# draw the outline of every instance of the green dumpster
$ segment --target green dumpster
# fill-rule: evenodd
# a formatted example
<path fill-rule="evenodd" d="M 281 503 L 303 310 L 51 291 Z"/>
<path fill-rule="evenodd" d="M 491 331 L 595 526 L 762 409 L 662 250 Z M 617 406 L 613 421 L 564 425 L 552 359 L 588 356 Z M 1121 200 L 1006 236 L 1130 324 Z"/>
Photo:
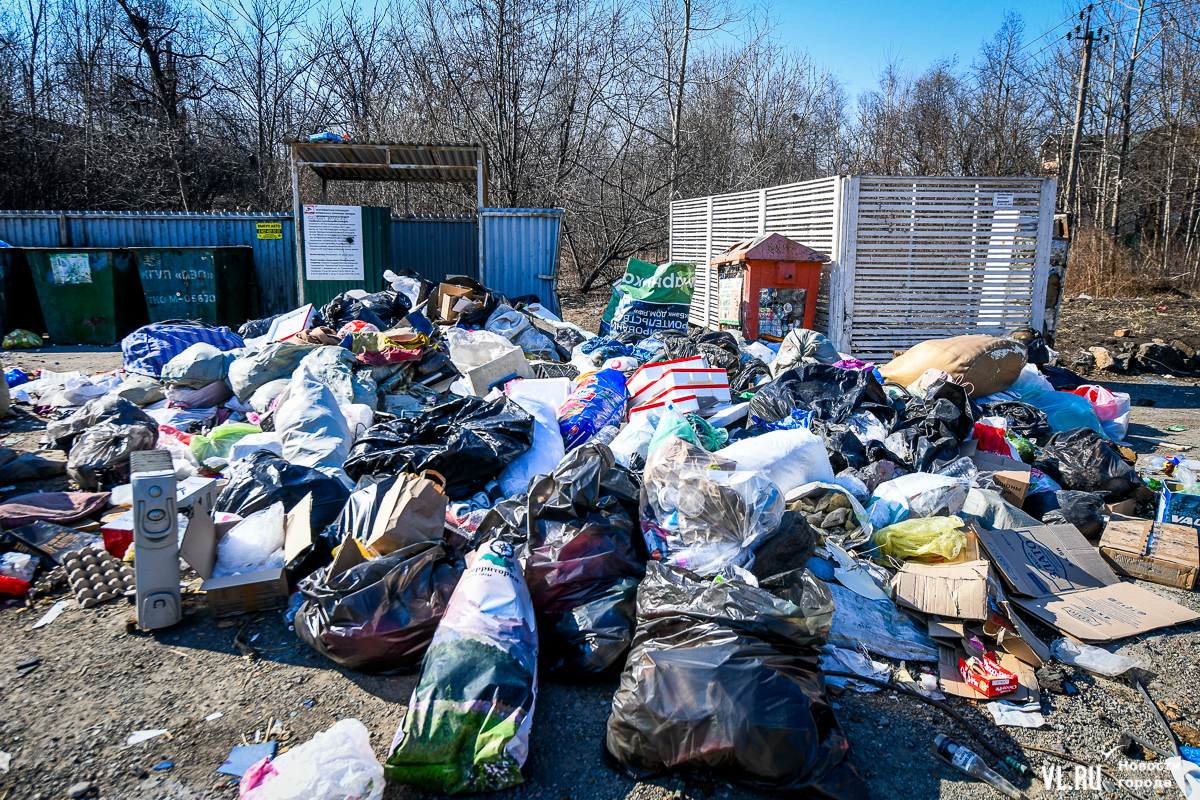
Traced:
<path fill-rule="evenodd" d="M 245 246 L 221 247 L 129 248 L 135 259 L 150 319 L 155 322 L 177 319 L 197 320 L 212 325 L 224 325 L 235 329 L 257 313 L 257 301 L 253 279 L 253 261 L 252 248 Z"/>
<path fill-rule="evenodd" d="M 132 254 L 119 249 L 76 248 L 23 248 L 51 341 L 56 345 L 90 344 L 103 345 L 117 344 L 126 334 L 149 321 Z M 20 302 L 22 298 L 12 298 L 9 302 Z"/>

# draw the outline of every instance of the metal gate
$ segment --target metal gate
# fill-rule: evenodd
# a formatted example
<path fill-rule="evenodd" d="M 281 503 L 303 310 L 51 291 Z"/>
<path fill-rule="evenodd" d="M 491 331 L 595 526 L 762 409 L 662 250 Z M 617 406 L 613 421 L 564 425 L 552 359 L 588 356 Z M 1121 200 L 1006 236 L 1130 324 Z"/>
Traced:
<path fill-rule="evenodd" d="M 716 276 L 708 261 L 735 241 L 776 231 L 828 255 L 817 313 L 817 328 L 828 334 L 840 351 L 881 361 L 925 339 L 973 333 L 1001 334 L 1017 326 L 1043 327 L 1056 183 L 1053 179 L 857 176 L 823 179 L 760 190 L 672 202 L 670 238 L 671 260 L 698 262 L 691 323 L 716 328 Z"/>

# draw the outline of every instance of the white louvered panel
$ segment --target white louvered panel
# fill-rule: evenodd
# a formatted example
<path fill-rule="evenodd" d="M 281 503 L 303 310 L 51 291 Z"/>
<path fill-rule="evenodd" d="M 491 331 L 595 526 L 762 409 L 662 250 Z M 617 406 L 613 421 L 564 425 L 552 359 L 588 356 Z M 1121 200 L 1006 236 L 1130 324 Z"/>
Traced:
<path fill-rule="evenodd" d="M 830 325 L 831 279 L 837 257 L 834 251 L 835 220 L 838 210 L 835 206 L 835 188 L 839 178 L 834 177 L 769 188 L 766 192 L 766 214 L 765 231 L 771 233 L 777 232 L 827 256 L 831 263 L 826 263 L 822 273 L 814 324 L 817 330 L 828 334 Z"/>
<path fill-rule="evenodd" d="M 868 176 L 859 179 L 856 224 L 851 351 L 860 358 L 887 361 L 895 352 L 931 338 L 977 333 L 1001 334 L 1010 329 L 1030 324 L 1035 281 L 1035 261 L 1042 194 L 1041 180 L 964 178 L 900 178 Z M 1012 194 L 1014 205 L 996 207 L 993 203 L 997 193 Z"/>

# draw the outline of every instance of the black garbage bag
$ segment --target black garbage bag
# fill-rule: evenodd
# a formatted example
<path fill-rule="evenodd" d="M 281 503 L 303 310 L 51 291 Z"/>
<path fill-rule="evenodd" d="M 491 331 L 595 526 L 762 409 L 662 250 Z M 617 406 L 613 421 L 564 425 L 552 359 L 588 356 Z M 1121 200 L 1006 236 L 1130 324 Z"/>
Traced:
<path fill-rule="evenodd" d="M 446 494 L 452 500 L 470 497 L 481 489 L 511 462 L 526 452 L 532 444 L 534 418 L 505 396 L 490 402 L 472 396 L 457 398 L 428 410 L 421 417 L 396 419 L 372 426 L 356 442 L 343 467 L 352 480 L 373 473 L 395 474 L 399 472 L 419 473 L 430 468 L 446 478 Z"/>
<path fill-rule="evenodd" d="M 1033 465 L 1066 489 L 1087 492 L 1099 492 L 1112 502 L 1123 499 L 1143 484 L 1135 469 L 1123 461 L 1105 438 L 1089 428 L 1079 428 L 1053 435 Z"/>
<path fill-rule="evenodd" d="M 610 679 L 619 672 L 631 647 L 636 616 L 636 593 L 641 580 L 633 577 L 619 579 L 604 591 L 597 592 L 594 598 L 566 612 L 539 614 L 537 620 L 541 674 L 552 679 L 579 681 Z"/>
<path fill-rule="evenodd" d="M 788 588 L 810 599 L 801 605 L 733 578 L 706 580 L 687 571 L 651 561 L 639 591 L 636 640 L 613 700 L 603 748 L 610 764 L 639 779 L 686 767 L 710 769 L 721 778 L 745 784 L 759 790 L 798 792 L 804 796 L 857 800 L 869 797 L 867 787 L 848 760 L 849 744 L 828 703 L 817 656 L 832 623 L 833 603 L 829 589 L 807 571 L 792 575 Z"/>
<path fill-rule="evenodd" d="M 1087 383 L 1085 379 L 1068 369 L 1061 367 L 1044 364 L 1039 367 L 1040 371 L 1056 391 L 1064 390 L 1069 391 Z"/>
<path fill-rule="evenodd" d="M 913 398 L 907 402 L 894 431 L 916 428 L 924 435 L 934 440 L 948 437 L 958 440 L 965 440 L 971 437 L 974 427 L 974 417 L 966 389 L 957 383 L 939 379 L 929 386 L 924 398 Z"/>
<path fill-rule="evenodd" d="M 314 539 L 314 546 L 323 556 L 320 566 L 328 563 L 335 548 L 352 538 L 365 543 L 369 540 L 375 520 L 384 498 L 399 476 L 377 477 L 369 474 L 358 481 L 334 521 L 323 529 Z"/>
<path fill-rule="evenodd" d="M 361 301 L 342 293 L 336 296 L 320 310 L 320 316 L 324 324 L 336 331 L 348 322 L 353 321 L 360 321 L 373 325 L 380 331 L 387 330 L 389 326 Z"/>
<path fill-rule="evenodd" d="M 1044 445 L 1054 434 L 1053 428 L 1049 425 L 1046 414 L 1034 406 L 1016 401 L 996 401 L 979 406 L 984 416 L 1002 416 L 1008 423 L 1009 428 L 1035 444 Z"/>
<path fill-rule="evenodd" d="M 1019 341 L 1025 346 L 1027 353 L 1027 363 L 1037 365 L 1047 364 L 1051 359 L 1051 355 L 1042 333 L 1028 327 L 1016 329 L 1009 333 L 1008 338 Z"/>
<path fill-rule="evenodd" d="M 272 316 L 260 319 L 248 321 L 240 326 L 237 331 L 238 335 L 245 339 L 257 338 L 267 334 L 273 322 L 285 314 L 278 314 Z"/>
<path fill-rule="evenodd" d="M 1104 494 L 1067 490 L 1059 490 L 1051 492 L 1037 492 L 1027 496 L 1022 507 L 1023 511 L 1037 518 L 1047 525 L 1064 524 L 1074 525 L 1086 538 L 1095 539 L 1100 537 L 1103 531 L 1104 523 L 1102 512 L 1105 501 Z"/>
<path fill-rule="evenodd" d="M 456 566 L 450 550 L 443 543 L 422 542 L 367 561 L 356 546 L 342 547 L 333 563 L 302 580 L 297 587 L 304 599 L 294 619 L 298 637 L 340 665 L 364 672 L 391 673 L 417 666 L 426 651 L 461 574 L 461 568 Z"/>
<path fill-rule="evenodd" d="M 288 512 L 307 495 L 312 494 L 312 506 L 310 522 L 312 531 L 321 531 L 338 517 L 349 496 L 349 491 L 340 480 L 309 467 L 292 464 L 268 451 L 260 450 L 234 463 L 230 470 L 227 484 L 218 496 L 215 510 L 234 513 L 244 517 L 278 502 L 282 502 Z"/>
<path fill-rule="evenodd" d="M 782 373 L 769 383 L 761 387 L 749 404 L 749 414 L 768 422 L 776 421 L 790 415 L 794 409 L 814 411 L 814 417 L 827 422 L 841 423 L 855 411 L 866 410 L 876 414 L 890 430 L 896 412 L 890 407 L 886 394 L 871 370 L 847 370 L 824 364 L 807 364 Z"/>
<path fill-rule="evenodd" d="M 891 456 L 873 460 L 890 460 L 898 463 L 910 472 L 936 472 L 961 456 L 960 441 L 950 436 L 943 436 L 939 438 L 931 438 L 923 433 L 919 428 L 908 428 L 889 435 L 884 445 Z"/>
<path fill-rule="evenodd" d="M 730 390 L 734 396 L 753 391 L 761 378 L 770 376 L 770 370 L 766 363 L 757 358 L 752 358 L 742 362 L 742 368 L 735 377 L 730 378 Z"/>
<path fill-rule="evenodd" d="M 586 444 L 570 452 L 551 474 L 532 481 L 528 493 L 498 504 L 479 525 L 475 546 L 499 536 L 522 550 L 525 578 L 538 619 L 539 638 L 546 653 L 554 653 L 544 663 L 550 673 L 569 678 L 581 677 L 586 665 L 601 673 L 619 667 L 626 650 L 613 648 L 613 627 L 623 607 L 612 594 L 615 587 L 626 579 L 641 580 L 647 555 L 641 545 L 638 509 L 641 486 L 634 474 L 617 465 L 610 449 L 602 443 Z M 597 614 L 605 627 L 596 631 L 584 629 L 574 632 L 570 641 L 550 642 L 558 626 L 584 623 Z M 633 616 L 630 612 L 625 619 L 624 640 L 627 646 L 632 640 Z M 599 602 L 599 607 L 574 615 L 581 607 Z M 577 622 L 562 621 L 569 615 Z"/>
<path fill-rule="evenodd" d="M 801 514 L 795 511 L 786 511 L 783 515 L 778 529 L 770 538 L 755 550 L 751 572 L 761 580 L 781 573 L 803 569 L 815 551 L 817 544 L 817 534 Z"/>
<path fill-rule="evenodd" d="M 131 452 L 153 449 L 158 439 L 158 424 L 152 417 L 130 401 L 113 394 L 108 394 L 90 400 L 68 418 L 48 424 L 45 437 L 54 448 L 68 451 L 67 474 L 85 491 L 97 491 L 102 483 L 126 483 L 129 472 L 129 460 Z"/>
<path fill-rule="evenodd" d="M 868 463 L 867 450 L 863 443 L 848 425 L 828 422 L 815 418 L 811 421 L 810 430 L 822 439 L 830 459 L 831 466 L 835 474 L 847 468 L 860 469 Z"/>
<path fill-rule="evenodd" d="M 401 293 L 389 289 L 364 296 L 357 301 L 367 310 L 375 314 L 386 325 L 380 331 L 385 331 L 393 328 L 405 318 L 411 309 L 408 297 Z"/>

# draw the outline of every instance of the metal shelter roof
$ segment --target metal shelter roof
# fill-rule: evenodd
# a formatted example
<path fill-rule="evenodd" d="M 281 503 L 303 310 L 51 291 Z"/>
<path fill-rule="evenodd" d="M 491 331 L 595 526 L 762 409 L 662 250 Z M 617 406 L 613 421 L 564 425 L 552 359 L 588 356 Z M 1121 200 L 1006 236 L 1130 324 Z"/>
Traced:
<path fill-rule="evenodd" d="M 290 143 L 295 167 L 309 167 L 322 180 L 395 181 L 476 184 L 481 168 L 486 179 L 486 155 L 483 146 L 467 143 L 426 144 L 317 141 L 299 141 Z"/>

